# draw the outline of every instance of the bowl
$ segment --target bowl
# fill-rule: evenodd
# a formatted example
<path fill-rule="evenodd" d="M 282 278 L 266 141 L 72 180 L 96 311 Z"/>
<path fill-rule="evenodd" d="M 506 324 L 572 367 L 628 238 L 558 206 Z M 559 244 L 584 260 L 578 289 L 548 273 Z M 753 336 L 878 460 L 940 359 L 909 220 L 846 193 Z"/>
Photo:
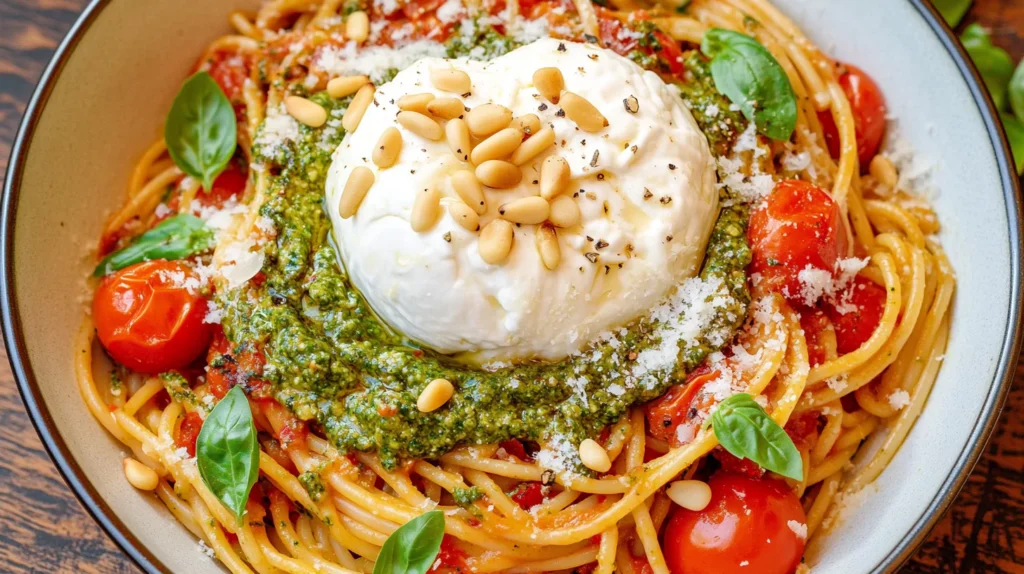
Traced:
<path fill-rule="evenodd" d="M 253 8 L 256 0 L 95 0 L 90 4 L 58 50 L 44 74 L 15 141 L 2 201 L 3 246 L 0 252 L 4 340 L 26 407 L 46 447 L 74 492 L 116 543 L 148 572 L 221 572 L 155 497 L 139 493 L 126 482 L 121 469 L 122 449 L 87 412 L 74 382 L 72 340 L 80 325 L 89 269 L 88 250 L 94 246 L 106 214 L 122 202 L 131 165 L 156 136 L 177 89 L 208 42 L 227 31 L 226 16 L 231 10 Z M 884 89 L 899 135 L 913 146 L 921 160 L 932 163 L 933 202 L 943 224 L 942 240 L 958 276 L 952 328 L 944 365 L 923 413 L 893 462 L 806 558 L 815 573 L 844 574 L 895 569 L 908 558 L 955 497 L 981 453 L 1009 389 L 1020 338 L 1021 211 L 1018 184 L 998 118 L 978 76 L 948 28 L 922 0 L 836 0 L 832 1 L 774 0 L 825 50 L 868 71 Z"/>

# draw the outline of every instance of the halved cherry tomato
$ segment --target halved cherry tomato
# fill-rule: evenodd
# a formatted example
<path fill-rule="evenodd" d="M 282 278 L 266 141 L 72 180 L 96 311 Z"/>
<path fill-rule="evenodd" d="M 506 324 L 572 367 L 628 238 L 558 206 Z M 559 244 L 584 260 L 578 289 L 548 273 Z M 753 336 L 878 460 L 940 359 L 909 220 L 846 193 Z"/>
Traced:
<path fill-rule="evenodd" d="M 667 441 L 674 447 L 689 442 L 680 439 L 679 427 L 683 425 L 693 427 L 693 432 L 682 433 L 686 436 L 694 436 L 699 422 L 696 418 L 697 410 L 709 406 L 713 399 L 707 396 L 703 402 L 698 394 L 702 387 L 719 376 L 719 371 L 711 371 L 706 367 L 701 367 L 690 373 L 684 384 L 671 387 L 667 393 L 647 405 L 645 409 L 649 430 L 652 436 Z"/>
<path fill-rule="evenodd" d="M 206 350 L 212 335 L 211 325 L 203 322 L 208 310 L 206 300 L 193 289 L 192 293 L 181 283 L 195 277 L 190 267 L 181 261 L 158 260 L 139 263 L 118 271 L 104 278 L 95 293 L 92 308 L 92 313 L 98 337 L 110 356 L 119 363 L 139 373 L 153 374 L 186 367 Z"/>
<path fill-rule="evenodd" d="M 720 473 L 709 480 L 713 498 L 703 511 L 692 511 L 676 507 L 665 530 L 663 549 L 670 571 L 674 574 L 790 574 L 799 566 L 806 540 L 797 532 L 806 526 L 806 517 L 798 498 L 784 483 L 768 479 L 756 479 Z"/>
<path fill-rule="evenodd" d="M 845 294 L 840 295 L 838 304 L 830 302 L 825 303 L 825 311 L 835 328 L 838 354 L 843 355 L 856 350 L 869 339 L 879 325 L 884 309 L 886 298 L 886 290 L 870 279 L 857 276 Z"/>
<path fill-rule="evenodd" d="M 187 449 L 190 457 L 194 457 L 196 452 L 196 442 L 202 426 L 203 420 L 199 414 L 195 412 L 189 412 L 185 416 L 178 428 L 175 438 L 175 444 L 179 447 L 183 447 Z"/>
<path fill-rule="evenodd" d="M 835 274 L 837 261 L 848 254 L 848 241 L 839 207 L 825 191 L 809 183 L 797 180 L 785 180 L 777 184 L 763 207 L 753 212 L 749 220 L 748 237 L 752 251 L 751 274 L 760 274 L 760 280 L 767 289 L 784 294 L 790 301 L 803 304 L 799 274 L 809 266 Z"/>
<path fill-rule="evenodd" d="M 838 81 L 849 101 L 853 115 L 859 161 L 862 170 L 867 168 L 870 161 L 878 151 L 885 132 L 887 110 L 885 100 L 880 88 L 871 77 L 857 67 L 847 64 L 845 72 L 841 74 Z M 839 157 L 841 144 L 838 130 L 830 111 L 819 112 L 819 117 L 830 154 L 834 159 Z"/>

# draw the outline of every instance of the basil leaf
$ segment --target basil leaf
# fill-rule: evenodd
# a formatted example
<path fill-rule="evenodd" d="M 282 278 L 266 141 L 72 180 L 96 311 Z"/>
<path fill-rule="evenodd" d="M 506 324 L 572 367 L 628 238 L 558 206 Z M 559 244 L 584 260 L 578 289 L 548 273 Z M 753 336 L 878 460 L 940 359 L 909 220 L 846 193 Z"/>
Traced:
<path fill-rule="evenodd" d="M 789 436 L 761 407 L 749 394 L 739 393 L 722 401 L 714 411 L 710 420 L 719 443 L 729 452 L 737 457 L 746 458 L 773 472 L 798 481 L 803 477 L 802 457 Z"/>
<path fill-rule="evenodd" d="M 1018 175 L 1024 175 L 1024 124 L 1017 118 L 1004 112 L 1001 117 L 1012 152 Z"/>
<path fill-rule="evenodd" d="M 797 100 L 785 71 L 770 53 L 752 37 L 729 30 L 714 28 L 705 33 L 701 46 L 702 52 L 711 59 L 711 73 L 717 90 L 739 106 L 744 116 L 753 121 L 761 134 L 776 140 L 789 140 L 796 126 L 797 114 Z"/>
<path fill-rule="evenodd" d="M 233 155 L 236 147 L 237 128 L 234 110 L 230 102 L 219 86 L 207 72 L 197 72 L 185 82 L 175 99 L 165 121 L 164 138 L 169 154 L 177 166 L 184 172 L 200 180 L 204 189 L 210 191 L 215 178 L 224 168 Z"/>
<path fill-rule="evenodd" d="M 1024 59 L 1018 65 L 1010 81 L 1008 88 L 1008 96 L 1010 107 L 1016 116 L 1018 120 L 1024 122 Z"/>
<path fill-rule="evenodd" d="M 233 512 L 241 524 L 250 491 L 258 478 L 259 470 L 259 450 L 256 431 L 248 401 L 241 387 L 236 386 L 229 391 L 204 420 L 196 443 L 197 465 L 203 481 L 211 491 L 227 508 Z"/>
<path fill-rule="evenodd" d="M 932 0 L 933 5 L 951 28 L 956 27 L 966 14 L 972 4 L 972 0 Z"/>
<path fill-rule="evenodd" d="M 130 245 L 105 257 L 95 269 L 93 275 L 99 277 L 139 262 L 160 259 L 173 260 L 182 259 L 209 249 L 213 245 L 214 233 L 208 228 L 203 220 L 190 214 L 179 214 L 163 221 L 141 235 Z"/>
<path fill-rule="evenodd" d="M 1005 109 L 1007 101 L 1007 88 L 1014 71 L 1013 61 L 1005 50 L 993 45 L 988 32 L 980 24 L 974 23 L 966 28 L 961 36 L 961 41 L 981 75 L 989 91 L 996 106 L 1000 110 Z"/>
<path fill-rule="evenodd" d="M 421 515 L 405 524 L 390 535 L 382 547 L 373 570 L 373 574 L 423 574 L 430 569 L 439 552 L 444 533 L 445 523 L 442 511 L 434 510 Z"/>

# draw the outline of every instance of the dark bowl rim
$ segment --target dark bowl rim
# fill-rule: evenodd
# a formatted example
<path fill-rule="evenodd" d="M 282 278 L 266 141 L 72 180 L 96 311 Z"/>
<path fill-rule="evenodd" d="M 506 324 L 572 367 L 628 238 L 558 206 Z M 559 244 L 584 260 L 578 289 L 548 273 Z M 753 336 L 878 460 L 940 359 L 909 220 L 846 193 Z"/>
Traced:
<path fill-rule="evenodd" d="M 58 47 L 47 66 L 27 107 L 13 144 L 0 205 L 0 231 L 4 240 L 0 253 L 0 306 L 2 310 L 2 331 L 10 363 L 30 419 L 53 462 L 80 502 L 114 542 L 146 572 L 172 572 L 140 542 L 98 494 L 78 465 L 47 410 L 29 361 L 17 306 L 13 277 L 14 217 L 27 150 L 40 116 L 62 70 L 79 42 L 110 0 L 91 0 Z M 956 497 L 979 459 L 997 423 L 1010 389 L 1021 340 L 1022 310 L 1021 266 L 1024 249 L 1020 226 L 1024 218 L 1020 185 L 997 110 L 972 62 L 938 12 L 925 0 L 905 0 L 913 5 L 949 53 L 967 84 L 980 112 L 995 153 L 1007 210 L 1010 247 L 1011 281 L 1010 316 L 993 384 L 964 449 L 931 502 L 909 531 L 881 562 L 872 568 L 872 572 L 893 571 L 909 559 Z"/>

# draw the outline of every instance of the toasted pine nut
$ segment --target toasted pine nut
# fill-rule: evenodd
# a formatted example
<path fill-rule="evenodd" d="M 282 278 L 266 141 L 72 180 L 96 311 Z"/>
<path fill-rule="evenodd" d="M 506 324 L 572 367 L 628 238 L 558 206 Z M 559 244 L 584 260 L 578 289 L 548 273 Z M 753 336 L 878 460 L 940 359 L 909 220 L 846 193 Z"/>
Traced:
<path fill-rule="evenodd" d="M 511 123 L 512 127 L 517 127 L 525 133 L 529 135 L 536 134 L 540 129 L 540 120 L 536 115 L 531 113 L 514 119 Z"/>
<path fill-rule="evenodd" d="M 443 97 L 434 99 L 426 105 L 426 109 L 429 114 L 439 118 L 449 120 L 457 118 L 461 116 L 465 113 L 465 107 L 462 101 L 457 98 L 451 97 Z"/>
<path fill-rule="evenodd" d="M 448 121 L 445 127 L 446 138 L 453 153 L 460 161 L 468 161 L 472 146 L 470 137 L 470 133 L 466 123 L 463 119 L 457 118 Z"/>
<path fill-rule="evenodd" d="M 449 213 L 456 222 L 468 231 L 475 232 L 480 229 L 479 220 L 479 216 L 476 211 L 466 204 L 458 201 L 451 201 L 448 206 Z"/>
<path fill-rule="evenodd" d="M 372 153 L 372 160 L 379 168 L 386 168 L 393 165 L 401 152 L 403 140 L 398 129 L 394 127 L 388 127 L 381 135 Z"/>
<path fill-rule="evenodd" d="M 894 165 L 889 159 L 880 154 L 874 156 L 869 165 L 869 171 L 879 182 L 893 190 L 896 190 L 898 183 L 898 174 Z"/>
<path fill-rule="evenodd" d="M 579 445 L 579 453 L 581 461 L 585 466 L 596 472 L 603 473 L 611 469 L 611 461 L 606 450 L 598 443 L 591 439 L 586 439 Z"/>
<path fill-rule="evenodd" d="M 287 96 L 284 101 L 285 108 L 288 114 L 298 121 L 310 127 L 316 128 L 321 126 L 327 121 L 327 112 L 323 107 L 316 103 L 303 97 L 295 96 Z"/>
<path fill-rule="evenodd" d="M 341 122 L 346 131 L 351 132 L 356 130 L 364 114 L 373 100 L 375 89 L 372 84 L 364 84 L 356 93 L 345 112 Z"/>
<path fill-rule="evenodd" d="M 555 140 L 555 132 L 549 127 L 545 127 L 524 141 L 512 154 L 510 161 L 516 165 L 521 165 L 531 160 L 552 145 Z"/>
<path fill-rule="evenodd" d="M 397 107 L 401 110 L 406 111 L 413 111 L 424 115 L 428 114 L 427 107 L 436 97 L 430 93 L 419 93 L 417 94 L 408 94 L 399 98 L 396 103 Z"/>
<path fill-rule="evenodd" d="M 369 83 L 369 76 L 361 75 L 356 75 L 352 76 L 346 76 L 334 78 L 329 81 L 327 85 L 327 90 L 329 95 L 334 98 L 342 98 L 354 93 L 363 86 Z"/>
<path fill-rule="evenodd" d="M 358 166 L 352 170 L 347 180 L 339 202 L 339 213 L 343 220 L 353 216 L 357 211 L 363 199 L 375 180 L 373 172 L 369 169 L 363 166 Z"/>
<path fill-rule="evenodd" d="M 513 153 L 521 145 L 523 133 L 517 128 L 510 127 L 499 131 L 476 145 L 472 151 L 470 156 L 471 162 L 477 165 L 489 160 L 498 159 L 506 157 Z"/>
<path fill-rule="evenodd" d="M 397 116 L 398 123 L 413 133 L 429 140 L 435 141 L 440 140 L 443 134 L 441 127 L 436 121 L 425 115 L 418 112 L 408 111 L 401 111 Z"/>
<path fill-rule="evenodd" d="M 486 200 L 480 183 L 477 179 L 473 172 L 466 170 L 460 170 L 451 175 L 452 186 L 461 199 L 479 215 L 486 213 Z"/>
<path fill-rule="evenodd" d="M 537 246 L 540 257 L 545 267 L 550 270 L 556 269 L 560 262 L 560 248 L 557 235 L 554 226 L 550 223 L 545 222 L 537 229 Z"/>
<path fill-rule="evenodd" d="M 548 218 L 550 211 L 550 205 L 544 198 L 537 196 L 529 196 L 514 200 L 499 207 L 499 214 L 505 219 L 514 223 L 527 224 L 540 224 Z"/>
<path fill-rule="evenodd" d="M 581 213 L 579 208 L 574 199 L 568 195 L 558 195 L 550 202 L 550 212 L 548 218 L 551 223 L 557 227 L 565 228 L 572 227 L 578 224 L 581 218 Z"/>
<path fill-rule="evenodd" d="M 434 379 L 426 386 L 417 399 L 417 409 L 421 412 L 431 412 L 436 410 L 444 405 L 450 400 L 454 393 L 454 387 L 451 382 L 445 379 Z"/>
<path fill-rule="evenodd" d="M 561 95 L 561 106 L 567 117 L 577 124 L 583 130 L 589 132 L 598 132 L 609 125 L 607 120 L 594 105 L 584 98 L 572 92 L 564 91 Z"/>
<path fill-rule="evenodd" d="M 470 131 L 474 136 L 481 137 L 488 136 L 506 127 L 508 127 L 512 120 L 512 113 L 509 109 L 497 104 L 490 103 L 488 104 L 483 104 L 472 109 L 466 114 L 465 119 Z"/>
<path fill-rule="evenodd" d="M 155 490 L 159 484 L 159 477 L 153 469 L 133 458 L 128 457 L 123 459 L 123 469 L 128 482 L 134 487 L 140 490 L 149 491 Z"/>
<path fill-rule="evenodd" d="M 423 232 L 432 228 L 435 224 L 440 214 L 440 194 L 432 187 L 424 190 L 418 193 L 414 201 L 410 218 L 410 222 L 412 229 L 416 232 Z"/>
<path fill-rule="evenodd" d="M 541 167 L 540 190 L 542 197 L 549 200 L 561 193 L 566 189 L 571 178 L 571 172 L 567 161 L 563 157 L 553 155 L 546 158 Z"/>
<path fill-rule="evenodd" d="M 686 509 L 693 511 L 700 511 L 707 507 L 710 502 L 712 495 L 712 491 L 707 483 L 697 480 L 681 480 L 670 483 L 666 491 L 667 496 L 678 505 Z"/>
<path fill-rule="evenodd" d="M 559 103 L 560 95 L 565 86 L 562 74 L 558 68 L 552 67 L 545 67 L 535 71 L 533 75 L 533 82 L 539 93 L 554 104 Z"/>
<path fill-rule="evenodd" d="M 520 168 L 508 162 L 500 160 L 488 160 L 478 165 L 475 171 L 475 175 L 480 182 L 489 187 L 502 189 L 516 186 L 522 180 L 522 173 Z"/>
<path fill-rule="evenodd" d="M 459 94 L 466 94 L 470 92 L 472 87 L 469 75 L 465 72 L 460 70 L 449 68 L 440 68 L 438 69 L 432 69 L 430 73 L 432 83 L 438 90 Z"/>
<path fill-rule="evenodd" d="M 511 222 L 501 219 L 495 219 L 483 227 L 478 240 L 478 249 L 481 257 L 487 264 L 496 265 L 503 263 L 507 258 L 512 248 L 514 237 L 514 228 Z"/>
<path fill-rule="evenodd" d="M 368 38 L 369 32 L 369 19 L 367 13 L 363 11 L 356 11 L 349 15 L 345 23 L 345 37 L 359 44 L 363 43 Z"/>
<path fill-rule="evenodd" d="M 635 96 L 631 95 L 623 100 L 623 104 L 626 111 L 630 113 L 634 114 L 638 113 L 639 109 L 639 104 L 638 100 Z"/>

